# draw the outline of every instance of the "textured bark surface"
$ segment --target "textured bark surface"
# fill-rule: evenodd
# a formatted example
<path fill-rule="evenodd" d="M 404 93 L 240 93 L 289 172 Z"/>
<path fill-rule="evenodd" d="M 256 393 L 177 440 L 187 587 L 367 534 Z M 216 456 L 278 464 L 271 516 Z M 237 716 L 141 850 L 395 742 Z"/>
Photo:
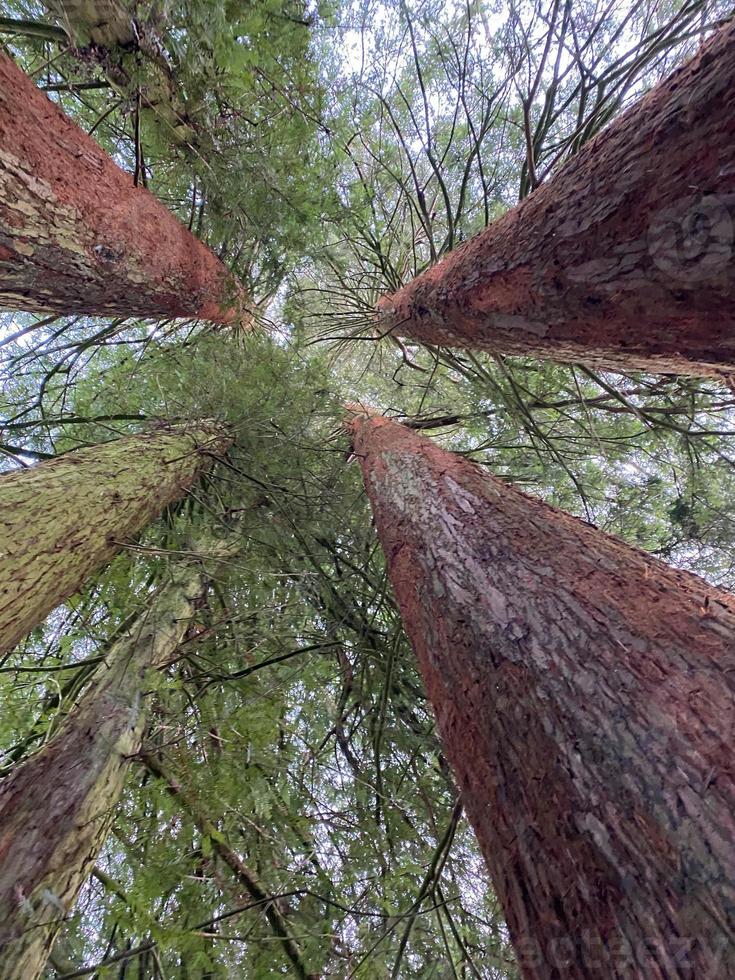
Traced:
<path fill-rule="evenodd" d="M 734 598 L 512 488 L 396 423 L 374 418 L 354 421 L 354 442 L 407 633 L 416 652 L 441 735 L 503 907 L 524 977 L 536 980 L 603 978 L 718 980 L 735 977 L 735 609 Z"/>
<path fill-rule="evenodd" d="M 176 144 L 182 152 L 189 153 L 198 138 L 176 79 L 174 68 L 166 56 L 166 45 L 155 31 L 156 15 L 126 0 L 49 0 L 45 5 L 54 14 L 82 60 L 87 63 L 96 63 L 102 68 L 111 84 L 125 98 L 140 98 L 140 115 L 160 131 L 163 139 Z"/>
<path fill-rule="evenodd" d="M 184 431 L 159 430 L 72 452 L 36 466 L 0 475 L 0 653 L 12 648 L 56 606 L 78 590 L 90 574 L 106 562 L 170 503 L 180 497 L 210 463 L 212 455 L 224 451 L 229 441 L 219 429 L 204 425 Z"/>
<path fill-rule="evenodd" d="M 5 54 L 0 53 L 0 307 L 45 312 L 156 317 L 198 316 L 218 322 L 249 321 L 245 300 L 225 266 L 144 188 L 134 186 L 132 179 L 88 136 L 62 113 Z"/>
<path fill-rule="evenodd" d="M 5 980 L 36 980 L 48 958 L 56 933 L 67 916 L 104 843 L 132 756 L 139 751 L 144 727 L 143 697 L 147 671 L 165 663 L 175 652 L 185 634 L 205 586 L 201 566 L 175 566 L 171 582 L 162 588 L 149 607 L 112 647 L 94 685 L 48 745 L 0 784 L 0 976 Z"/>
<path fill-rule="evenodd" d="M 616 369 L 640 369 L 701 375 L 735 371 L 735 265 L 733 258 L 735 235 L 735 23 L 728 24 L 697 55 L 590 142 L 552 178 L 516 207 L 431 269 L 379 304 L 379 327 L 430 344 L 542 356 Z"/>
<path fill-rule="evenodd" d="M 136 44 L 136 8 L 125 0 L 47 0 L 45 5 L 61 22 L 68 35 L 77 47 L 94 47 L 109 50 L 118 46 L 134 48 Z"/>

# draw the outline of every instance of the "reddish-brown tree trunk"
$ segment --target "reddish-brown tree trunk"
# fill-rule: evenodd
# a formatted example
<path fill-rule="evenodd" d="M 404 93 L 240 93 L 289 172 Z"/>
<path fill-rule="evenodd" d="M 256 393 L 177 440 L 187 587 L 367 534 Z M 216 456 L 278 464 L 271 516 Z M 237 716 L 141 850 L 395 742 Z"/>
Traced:
<path fill-rule="evenodd" d="M 504 484 L 473 464 L 392 421 L 362 418 L 353 422 L 354 442 L 405 627 L 416 652 L 441 734 L 505 913 L 524 976 L 533 980 L 637 978 L 641 980 L 720 980 L 735 977 L 735 604 L 734 598 Z"/>
<path fill-rule="evenodd" d="M 379 303 L 379 327 L 426 343 L 515 354 L 527 354 L 621 370 L 637 369 L 703 375 L 735 371 L 735 262 L 735 23 L 729 23 L 688 64 L 682 66 L 588 144 L 555 175 L 520 204 L 431 269 Z"/>
<path fill-rule="evenodd" d="M 248 321 L 243 294 L 224 265 L 145 189 L 134 186 L 133 180 L 86 134 L 63 114 L 5 54 L 0 53 L 0 307 L 45 312 L 154 317 L 200 317 L 218 322 Z"/>
<path fill-rule="evenodd" d="M 161 429 L 78 450 L 29 468 L 0 475 L 0 654 L 11 648 L 42 620 L 53 608 L 82 587 L 88 576 L 110 559 L 170 503 L 180 498 L 209 464 L 213 455 L 225 450 L 230 441 L 223 427 L 203 423 L 175 429 Z"/>

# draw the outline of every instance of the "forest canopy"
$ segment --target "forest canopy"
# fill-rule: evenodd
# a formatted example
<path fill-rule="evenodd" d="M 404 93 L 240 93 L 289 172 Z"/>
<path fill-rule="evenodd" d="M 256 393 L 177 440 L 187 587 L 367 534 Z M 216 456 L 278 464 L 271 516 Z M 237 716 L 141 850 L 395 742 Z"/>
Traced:
<path fill-rule="evenodd" d="M 627 371 L 424 343 L 381 329 L 375 306 L 553 179 L 601 131 L 699 48 L 733 12 L 724 0 L 578 0 L 345 2 L 165 0 L 157 3 L 6 0 L 0 25 L 3 48 L 39 88 L 218 257 L 248 294 L 251 319 L 216 325 L 203 319 L 0 313 L 0 478 L 88 447 L 202 420 L 228 433 L 229 450 L 139 534 L 121 538 L 117 554 L 0 659 L 0 774 L 5 780 L 47 745 L 91 689 L 132 617 L 142 617 L 193 554 L 201 559 L 204 586 L 179 644 L 144 684 L 147 724 L 95 865 L 53 946 L 44 977 L 155 978 L 513 978 L 519 975 L 505 920 L 463 807 L 397 607 L 344 420 L 347 403 L 396 419 L 520 489 L 719 588 L 733 590 L 735 460 L 733 379 Z M 700 257 L 683 249 L 668 257 L 687 278 Z"/>

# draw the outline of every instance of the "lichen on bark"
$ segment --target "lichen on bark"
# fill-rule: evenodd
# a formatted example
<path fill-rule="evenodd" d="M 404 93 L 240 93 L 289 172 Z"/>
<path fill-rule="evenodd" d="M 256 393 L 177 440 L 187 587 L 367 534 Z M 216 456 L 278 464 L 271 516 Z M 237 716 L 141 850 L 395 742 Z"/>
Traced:
<path fill-rule="evenodd" d="M 182 496 L 216 455 L 224 451 L 229 441 L 226 431 L 216 425 L 202 423 L 176 429 L 163 428 L 74 451 L 34 466 L 0 475 L 0 652 L 9 650 L 46 617 L 52 609 L 81 588 L 89 575 L 112 557 L 160 513 L 166 505 Z"/>
<path fill-rule="evenodd" d="M 84 698 L 45 747 L 11 773 L 0 786 L 0 975 L 5 980 L 34 980 L 40 975 L 59 929 L 70 912 L 104 842 L 132 760 L 140 748 L 145 724 L 144 697 L 148 672 L 165 665 L 181 644 L 206 587 L 207 578 L 198 553 L 216 559 L 234 551 L 237 542 L 201 540 L 193 547 L 191 559 L 173 564 L 169 579 L 106 654 Z"/>

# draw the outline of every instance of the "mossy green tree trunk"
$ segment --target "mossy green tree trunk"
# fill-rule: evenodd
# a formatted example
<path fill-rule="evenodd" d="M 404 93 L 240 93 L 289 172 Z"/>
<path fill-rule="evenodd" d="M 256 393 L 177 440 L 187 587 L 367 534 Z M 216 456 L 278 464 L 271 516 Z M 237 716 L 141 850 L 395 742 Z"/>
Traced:
<path fill-rule="evenodd" d="M 132 757 L 139 751 L 145 723 L 144 696 L 148 671 L 166 664 L 181 643 L 207 585 L 200 560 L 173 565 L 170 581 L 161 588 L 130 628 L 112 645 L 92 686 L 49 743 L 0 784 L 0 976 L 5 980 L 35 980 L 43 968 L 59 928 L 67 916 L 104 843 Z M 212 557 L 223 553 L 223 546 L 198 546 Z"/>
<path fill-rule="evenodd" d="M 503 483 L 481 468 L 388 419 L 355 419 L 354 441 L 403 622 L 416 653 L 445 747 L 503 908 L 524 977 L 534 980 L 675 980 L 714 980 L 735 976 L 735 767 L 732 750 L 735 721 L 735 598 Z"/>
<path fill-rule="evenodd" d="M 243 295 L 222 262 L 144 188 L 134 186 L 133 180 L 85 133 L 62 113 L 5 54 L 0 53 L 0 306 L 8 309 L 79 314 L 154 317 L 200 317 L 218 322 L 250 322 Z"/>
<path fill-rule="evenodd" d="M 49 0 L 45 5 L 60 21 L 66 33 L 77 48 L 94 47 L 105 53 L 118 47 L 130 49 L 135 49 L 137 42 L 136 29 L 137 25 L 135 6 L 126 0 Z"/>
<path fill-rule="evenodd" d="M 735 370 L 735 331 L 732 312 L 735 302 L 735 100 L 735 23 L 730 22 L 691 59 L 609 126 L 526 199 L 438 264 L 380 303 L 377 328 L 429 344 L 544 357 L 615 370 L 643 370 L 698 375 L 732 374 Z"/>
<path fill-rule="evenodd" d="M 205 423 L 177 429 L 161 429 L 74 451 L 34 466 L 0 475 L 0 653 L 12 648 L 56 606 L 80 589 L 89 575 L 116 554 L 124 544 L 149 524 L 170 503 L 181 497 L 210 463 L 212 456 L 224 451 L 229 440 L 221 428 Z"/>
<path fill-rule="evenodd" d="M 197 135 L 176 80 L 174 66 L 167 60 L 165 45 L 155 31 L 156 15 L 145 16 L 146 11 L 138 5 L 122 0 L 50 0 L 45 4 L 58 20 L 65 34 L 84 61 L 98 63 L 115 89 L 126 98 L 140 96 L 140 110 L 169 142 L 173 141 L 185 152 L 193 150 Z"/>

